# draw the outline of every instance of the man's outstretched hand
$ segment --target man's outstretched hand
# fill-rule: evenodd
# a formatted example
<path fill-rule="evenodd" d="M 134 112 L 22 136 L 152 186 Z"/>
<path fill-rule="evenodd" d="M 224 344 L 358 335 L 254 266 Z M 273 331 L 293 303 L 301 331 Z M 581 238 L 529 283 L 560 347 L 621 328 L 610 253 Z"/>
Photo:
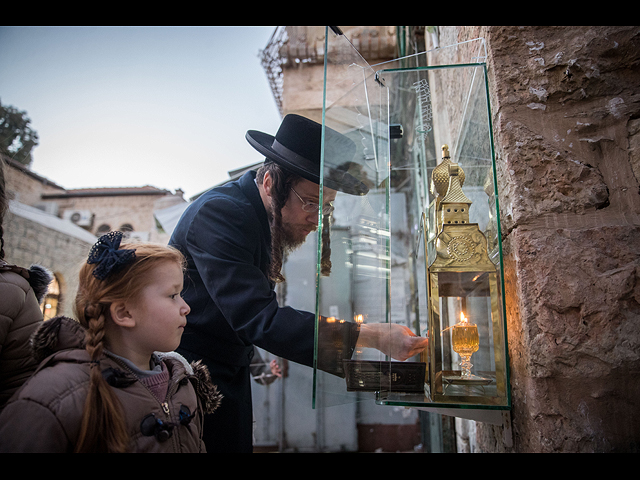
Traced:
<path fill-rule="evenodd" d="M 376 349 L 396 360 L 403 361 L 423 351 L 428 346 L 428 339 L 423 337 L 416 336 L 408 327 L 401 325 L 389 323 L 377 323 L 372 324 L 362 324 L 360 328 L 360 332 L 357 345 L 361 347 L 367 347 Z"/>

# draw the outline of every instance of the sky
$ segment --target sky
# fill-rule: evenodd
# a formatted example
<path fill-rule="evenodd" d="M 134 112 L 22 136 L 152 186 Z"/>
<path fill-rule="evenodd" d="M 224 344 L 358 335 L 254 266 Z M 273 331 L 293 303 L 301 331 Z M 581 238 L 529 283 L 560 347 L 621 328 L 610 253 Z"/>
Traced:
<path fill-rule="evenodd" d="M 281 119 L 259 56 L 275 30 L 276 26 L 213 27 L 0 27 L 0 102 L 25 112 L 39 137 L 39 145 L 32 150 L 31 170 L 65 188 L 126 187 L 150 185 L 173 192 L 180 187 L 187 199 L 228 178 L 228 171 L 258 162 L 264 159 L 245 140 L 246 131 L 252 129 L 275 134 Z"/>

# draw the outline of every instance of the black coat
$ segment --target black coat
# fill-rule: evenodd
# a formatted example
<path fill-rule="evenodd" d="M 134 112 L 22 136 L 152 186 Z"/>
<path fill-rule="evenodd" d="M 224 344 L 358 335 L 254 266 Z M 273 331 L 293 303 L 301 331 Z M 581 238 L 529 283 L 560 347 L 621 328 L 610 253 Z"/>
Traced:
<path fill-rule="evenodd" d="M 288 307 L 279 307 L 273 285 L 267 274 L 270 261 L 271 237 L 267 214 L 255 182 L 255 172 L 248 172 L 238 180 L 210 190 L 199 197 L 184 213 L 171 237 L 170 244 L 182 251 L 188 261 L 183 296 L 191 310 L 179 350 L 188 360 L 202 359 L 209 368 L 213 379 L 224 397 L 219 408 L 205 428 L 206 451 L 251 451 L 252 423 L 250 365 L 254 344 L 273 354 L 304 365 L 312 366 L 314 355 L 315 315 Z M 339 358 L 351 356 L 357 335 L 357 326 L 348 323 L 342 330 L 329 333 L 328 344 L 343 343 L 344 351 L 330 353 L 326 362 L 320 361 L 320 368 L 341 375 Z"/>

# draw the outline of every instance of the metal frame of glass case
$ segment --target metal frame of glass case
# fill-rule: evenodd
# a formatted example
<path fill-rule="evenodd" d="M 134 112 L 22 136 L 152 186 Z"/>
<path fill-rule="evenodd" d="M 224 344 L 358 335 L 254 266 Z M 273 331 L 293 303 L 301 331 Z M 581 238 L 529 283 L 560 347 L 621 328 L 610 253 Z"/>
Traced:
<path fill-rule="evenodd" d="M 370 399 L 373 391 L 377 403 L 419 408 L 468 417 L 475 410 L 510 410 L 510 398 L 499 213 L 486 67 L 484 62 L 413 66 L 411 57 L 371 68 L 344 35 L 336 35 L 327 28 L 325 44 L 325 77 L 323 126 L 338 131 L 353 141 L 357 149 L 352 161 L 337 163 L 332 144 L 323 144 L 323 180 L 346 171 L 368 187 L 367 195 L 337 194 L 334 213 L 329 218 L 319 213 L 316 289 L 316 359 L 332 347 L 317 341 L 327 326 L 336 322 L 384 324 L 390 331 L 400 325 L 417 335 L 429 337 L 429 348 L 421 355 L 400 363 L 375 349 L 357 347 L 349 360 L 344 361 L 344 379 L 324 372 L 317 363 L 314 369 L 313 404 L 317 407 Z M 331 253 L 330 274 L 325 259 Z M 470 362 L 464 362 L 464 354 L 470 355 Z"/>

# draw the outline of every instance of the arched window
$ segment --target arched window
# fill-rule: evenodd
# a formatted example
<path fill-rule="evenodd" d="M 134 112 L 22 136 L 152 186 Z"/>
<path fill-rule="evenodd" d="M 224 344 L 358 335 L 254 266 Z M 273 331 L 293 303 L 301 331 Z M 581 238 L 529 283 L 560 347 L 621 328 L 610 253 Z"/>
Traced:
<path fill-rule="evenodd" d="M 131 232 L 135 231 L 134 230 L 133 225 L 126 223 L 122 225 L 121 225 L 119 229 L 123 234 L 123 238 L 125 239 L 129 239 L 131 235 Z"/>
<path fill-rule="evenodd" d="M 106 224 L 102 224 L 97 228 L 96 233 L 99 237 L 100 236 L 109 232 L 111 229 L 110 225 Z"/>
<path fill-rule="evenodd" d="M 48 291 L 41 305 L 43 316 L 45 321 L 50 319 L 58 315 L 59 304 L 60 298 L 60 286 L 58 280 L 54 274 L 54 278 L 49 286 Z"/>

